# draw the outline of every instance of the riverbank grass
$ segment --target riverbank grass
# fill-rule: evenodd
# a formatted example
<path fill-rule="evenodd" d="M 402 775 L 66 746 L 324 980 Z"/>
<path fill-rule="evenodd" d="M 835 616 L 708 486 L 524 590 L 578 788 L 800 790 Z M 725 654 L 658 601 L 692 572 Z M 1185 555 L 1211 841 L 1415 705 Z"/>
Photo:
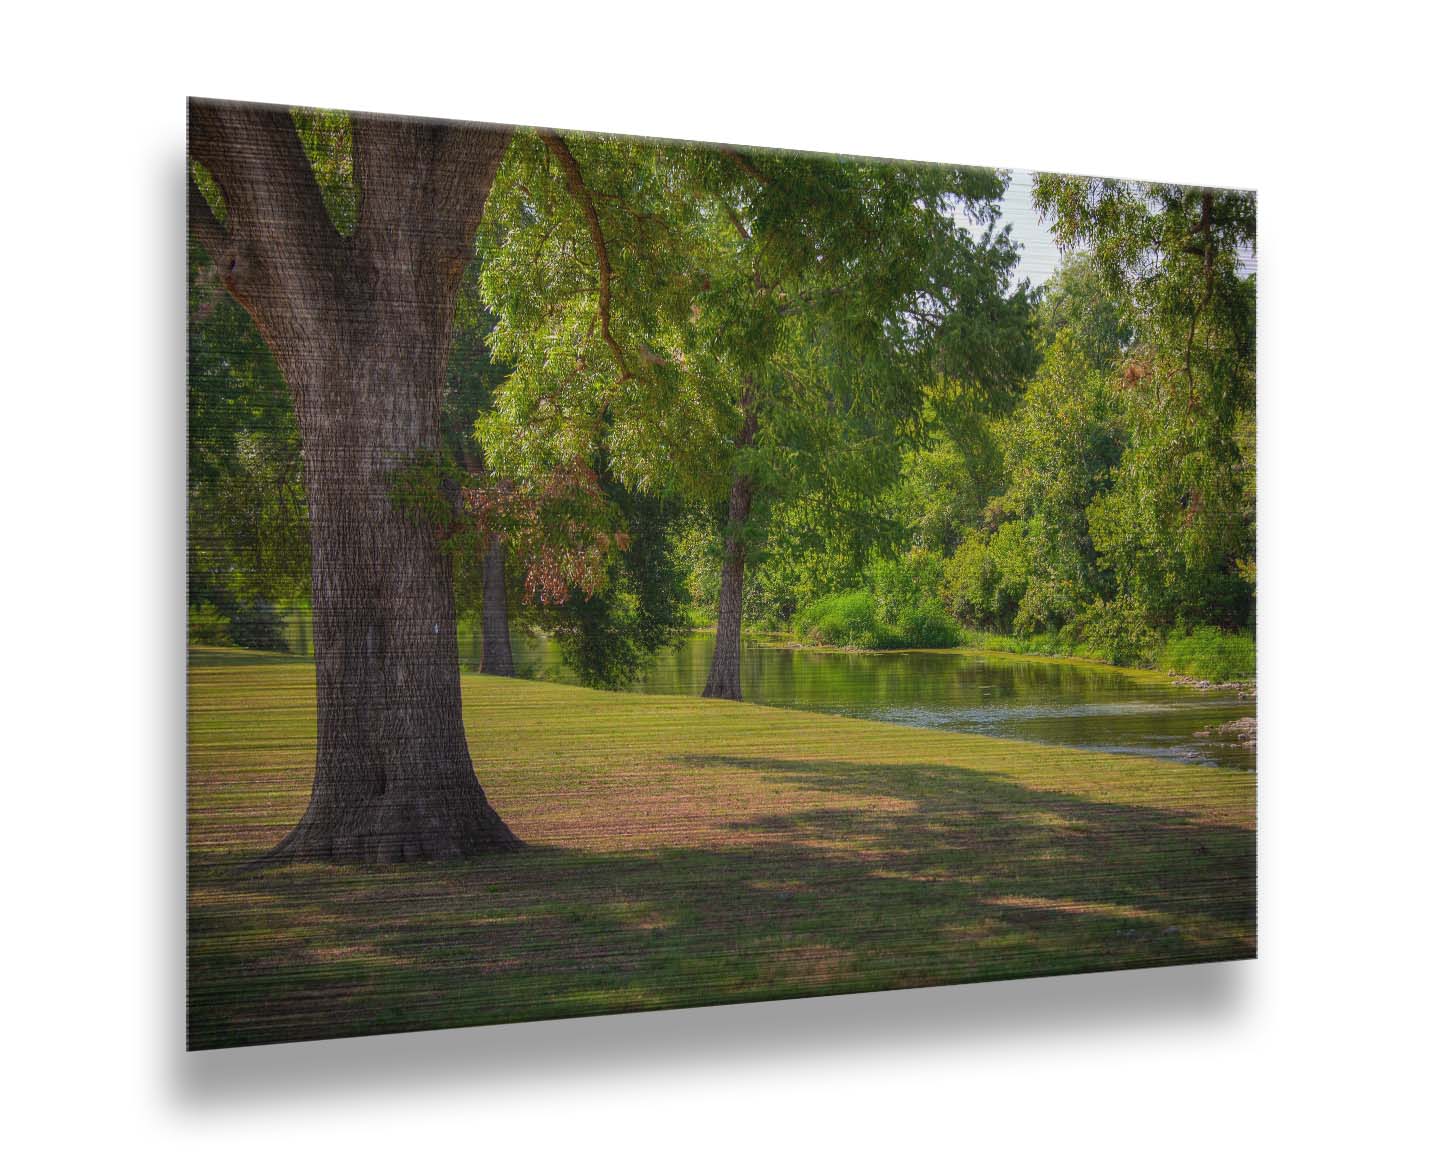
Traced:
<path fill-rule="evenodd" d="M 1114 664 L 1084 644 L 1072 641 L 1059 631 L 1020 636 L 964 629 L 958 645 L 961 650 L 1078 659 L 1120 667 L 1139 667 L 1158 671 L 1168 676 L 1181 676 L 1218 683 L 1254 680 L 1256 675 L 1256 646 L 1254 638 L 1247 633 L 1231 632 L 1208 626 L 1199 626 L 1192 629 L 1177 628 L 1165 637 L 1157 649 L 1138 662 Z"/>
<path fill-rule="evenodd" d="M 189 673 L 189 1044 L 206 1047 L 1244 957 L 1255 954 L 1254 775 L 1221 769 L 1092 753 L 720 701 L 603 692 L 530 681 L 463 676 L 465 720 L 477 771 L 492 801 L 530 850 L 458 864 L 346 869 L 308 865 L 256 871 L 239 867 L 275 843 L 306 808 L 314 753 L 314 666 L 299 659 L 196 649 Z"/>

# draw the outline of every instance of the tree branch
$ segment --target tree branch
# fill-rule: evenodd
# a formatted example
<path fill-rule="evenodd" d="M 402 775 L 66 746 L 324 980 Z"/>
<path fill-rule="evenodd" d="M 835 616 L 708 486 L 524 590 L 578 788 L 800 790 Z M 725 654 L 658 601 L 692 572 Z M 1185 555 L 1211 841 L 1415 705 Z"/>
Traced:
<path fill-rule="evenodd" d="M 243 224 L 308 233 L 327 232 L 338 239 L 324 206 L 323 198 L 287 108 L 200 100 L 190 101 L 189 141 L 191 154 L 209 170 L 225 198 L 232 234 Z"/>
<path fill-rule="evenodd" d="M 722 200 L 721 203 L 733 226 L 741 238 L 747 242 L 751 240 L 751 234 L 744 224 L 736 210 L 726 201 Z"/>
<path fill-rule="evenodd" d="M 827 300 L 842 295 L 849 290 L 849 285 L 833 285 L 815 292 L 799 294 L 792 301 L 781 306 L 778 311 L 779 315 L 783 317 L 799 313 L 823 300 Z M 921 319 L 913 313 L 906 313 L 917 319 Z"/>
<path fill-rule="evenodd" d="M 770 178 L 757 167 L 750 158 L 734 147 L 721 145 L 717 147 L 721 153 L 727 156 L 744 172 L 759 183 L 768 186 L 771 182 Z"/>
<path fill-rule="evenodd" d="M 351 114 L 351 130 L 357 197 L 356 249 L 360 252 L 387 250 L 415 242 L 437 254 L 448 282 L 452 287 L 474 253 L 474 240 L 488 196 L 514 129 L 507 127 L 430 121 L 394 116 Z M 421 221 L 428 234 L 418 236 Z"/>
<path fill-rule="evenodd" d="M 444 128 L 436 150 L 434 173 L 435 200 L 437 217 L 453 225 L 454 263 L 452 271 L 457 278 L 474 255 L 475 239 L 492 186 L 514 132 L 511 126 L 451 124 Z"/>
<path fill-rule="evenodd" d="M 187 172 L 187 211 L 188 227 L 192 236 L 201 246 L 214 264 L 219 267 L 228 244 L 228 234 L 226 228 L 216 217 L 195 179 L 193 172 Z"/>
<path fill-rule="evenodd" d="M 343 240 L 330 222 L 323 199 L 287 108 L 193 99 L 189 102 L 188 145 L 190 156 L 204 165 L 220 188 L 227 209 L 225 263 L 219 270 L 228 290 L 248 308 L 254 308 L 261 297 L 274 300 L 291 295 L 286 285 L 325 295 L 345 255 Z"/>
<path fill-rule="evenodd" d="M 446 125 L 437 149 L 436 172 L 439 206 L 443 210 L 452 209 L 460 220 L 469 240 L 478 226 L 493 182 L 514 133 L 513 126 L 457 124 Z"/>
<path fill-rule="evenodd" d="M 539 137 L 561 166 L 568 189 L 585 217 L 597 258 L 599 273 L 599 298 L 598 307 L 602 339 L 610 349 L 620 368 L 623 380 L 632 377 L 624 353 L 611 331 L 611 290 L 612 270 L 605 238 L 594 203 L 575 157 L 559 134 L 550 129 L 536 129 Z"/>

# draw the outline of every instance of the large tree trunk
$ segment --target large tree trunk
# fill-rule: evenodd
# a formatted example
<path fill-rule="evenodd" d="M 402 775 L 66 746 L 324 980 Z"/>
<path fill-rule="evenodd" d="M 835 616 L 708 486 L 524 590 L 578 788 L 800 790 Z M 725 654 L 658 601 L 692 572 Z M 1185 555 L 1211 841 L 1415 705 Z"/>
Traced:
<path fill-rule="evenodd" d="M 717 615 L 716 643 L 707 682 L 702 693 L 703 697 L 741 700 L 741 624 L 746 553 L 745 530 L 750 515 L 754 492 L 752 479 L 743 472 L 732 481 L 728 506 L 725 548 Z M 747 381 L 741 398 L 742 426 L 736 441 L 737 448 L 743 450 L 753 444 L 757 429 L 752 389 Z"/>
<path fill-rule="evenodd" d="M 275 851 L 284 857 L 386 862 L 460 857 L 517 842 L 488 804 L 472 768 L 463 727 L 451 562 L 439 546 L 436 529 L 397 507 L 390 488 L 394 470 L 437 449 L 446 344 L 378 309 L 366 315 L 343 317 L 335 345 L 286 364 L 288 375 L 317 374 L 298 389 L 308 400 L 300 415 L 311 526 L 318 725 L 316 772 L 311 802 L 300 823 Z"/>
<path fill-rule="evenodd" d="M 191 151 L 212 173 L 226 200 L 226 221 L 220 225 L 191 194 L 192 228 L 214 257 L 223 282 L 255 319 L 288 382 L 300 423 L 313 552 L 312 581 L 318 724 L 315 776 L 308 810 L 271 858 L 368 862 L 450 859 L 520 845 L 489 804 L 471 765 L 462 719 L 451 564 L 439 546 L 436 529 L 398 507 L 390 490 L 395 471 L 439 452 L 445 366 L 460 272 L 469 258 L 479 214 L 508 136 L 504 131 L 357 116 L 352 120 L 359 220 L 353 237 L 341 238 L 330 223 L 286 110 L 194 101 L 191 105 Z"/>
<path fill-rule="evenodd" d="M 505 573 L 505 543 L 502 536 L 496 534 L 491 537 L 482 565 L 483 603 L 483 642 L 481 672 L 492 675 L 511 676 L 515 675 L 509 627 L 508 606 Z"/>

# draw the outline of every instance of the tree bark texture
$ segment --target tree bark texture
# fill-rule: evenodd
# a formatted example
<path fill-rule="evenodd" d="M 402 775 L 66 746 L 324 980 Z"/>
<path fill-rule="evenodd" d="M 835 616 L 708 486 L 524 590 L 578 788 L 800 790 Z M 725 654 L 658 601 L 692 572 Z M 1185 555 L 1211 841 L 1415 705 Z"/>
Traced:
<path fill-rule="evenodd" d="M 288 382 L 301 432 L 313 552 L 312 579 L 318 722 L 315 776 L 309 808 L 271 858 L 370 863 L 446 859 L 520 846 L 518 840 L 490 806 L 473 770 L 462 722 L 452 570 L 433 529 L 397 507 L 390 492 L 393 472 L 440 449 L 444 377 L 459 278 L 470 257 L 481 210 L 509 137 L 509 130 L 355 115 L 352 122 L 358 212 L 354 234 L 343 238 L 332 225 L 286 108 L 191 101 L 189 154 L 210 172 L 225 198 L 225 221 L 219 222 L 191 182 L 191 230 L 212 256 L 225 286 L 253 317 Z"/>
<path fill-rule="evenodd" d="M 481 671 L 489 675 L 515 676 L 509 626 L 505 568 L 506 547 L 503 537 L 497 534 L 491 537 L 482 563 L 483 607 L 483 641 Z"/>
<path fill-rule="evenodd" d="M 706 684 L 701 696 L 739 701 L 742 697 L 740 669 L 741 661 L 741 625 L 746 549 L 744 532 L 750 516 L 754 494 L 753 480 L 742 472 L 733 479 L 729 495 L 725 547 L 717 615 L 716 643 Z M 758 427 L 752 391 L 747 382 L 741 398 L 742 424 L 735 446 L 743 450 L 753 444 Z"/>

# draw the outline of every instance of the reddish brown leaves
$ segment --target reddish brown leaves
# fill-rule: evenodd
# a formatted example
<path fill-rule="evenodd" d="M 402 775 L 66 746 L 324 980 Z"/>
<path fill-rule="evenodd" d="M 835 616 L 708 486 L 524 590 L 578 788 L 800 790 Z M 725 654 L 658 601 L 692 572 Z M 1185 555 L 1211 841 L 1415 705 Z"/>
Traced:
<path fill-rule="evenodd" d="M 582 461 L 574 462 L 549 474 L 543 481 L 467 486 L 463 494 L 465 511 L 479 529 L 482 542 L 495 533 L 502 533 L 523 567 L 525 594 L 538 604 L 561 604 L 577 592 L 587 599 L 602 588 L 611 551 L 629 547 L 629 535 L 614 528 L 615 509 L 606 498 L 595 471 Z"/>

